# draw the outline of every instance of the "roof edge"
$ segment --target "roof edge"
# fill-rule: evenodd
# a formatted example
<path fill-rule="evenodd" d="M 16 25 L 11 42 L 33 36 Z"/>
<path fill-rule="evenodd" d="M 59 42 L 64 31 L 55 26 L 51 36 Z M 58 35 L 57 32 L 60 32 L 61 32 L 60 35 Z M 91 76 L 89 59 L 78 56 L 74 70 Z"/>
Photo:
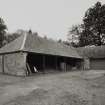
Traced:
<path fill-rule="evenodd" d="M 0 54 L 0 55 L 11 54 L 15 53 L 24 52 L 20 50 L 16 51 L 9 52 L 1 53 Z"/>

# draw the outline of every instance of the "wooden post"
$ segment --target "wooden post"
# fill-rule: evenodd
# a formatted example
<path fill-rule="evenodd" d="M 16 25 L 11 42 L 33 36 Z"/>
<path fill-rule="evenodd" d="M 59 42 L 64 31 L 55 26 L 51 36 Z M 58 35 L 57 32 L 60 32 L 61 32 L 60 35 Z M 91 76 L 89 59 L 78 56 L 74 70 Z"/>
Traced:
<path fill-rule="evenodd" d="M 2 55 L 2 71 L 4 74 L 4 55 Z"/>
<path fill-rule="evenodd" d="M 57 60 L 57 56 L 55 56 L 55 66 L 56 70 L 58 69 L 58 65 L 57 62 L 58 64 Z"/>
<path fill-rule="evenodd" d="M 56 66 L 56 70 L 58 70 L 58 57 L 56 56 L 55 60 Z"/>
<path fill-rule="evenodd" d="M 26 75 L 27 75 L 31 74 L 31 70 L 29 65 L 30 64 L 26 63 L 27 69 L 27 71 Z"/>
<path fill-rule="evenodd" d="M 45 56 L 44 54 L 42 60 L 43 72 L 45 71 Z"/>
<path fill-rule="evenodd" d="M 66 65 L 67 67 L 66 62 L 66 58 L 64 58 L 64 64 L 65 62 L 64 67 L 64 71 L 66 72 L 67 71 L 66 67 L 67 69 Z"/>

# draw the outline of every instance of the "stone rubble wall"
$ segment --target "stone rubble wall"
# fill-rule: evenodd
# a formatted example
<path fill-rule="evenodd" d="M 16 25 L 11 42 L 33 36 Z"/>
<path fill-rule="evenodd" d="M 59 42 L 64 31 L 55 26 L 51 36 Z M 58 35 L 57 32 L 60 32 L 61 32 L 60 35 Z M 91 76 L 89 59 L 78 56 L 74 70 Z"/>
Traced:
<path fill-rule="evenodd" d="M 26 55 L 28 54 L 24 53 L 20 52 L 21 53 L 17 53 L 5 54 L 4 57 L 4 73 L 15 75 L 26 75 Z"/>

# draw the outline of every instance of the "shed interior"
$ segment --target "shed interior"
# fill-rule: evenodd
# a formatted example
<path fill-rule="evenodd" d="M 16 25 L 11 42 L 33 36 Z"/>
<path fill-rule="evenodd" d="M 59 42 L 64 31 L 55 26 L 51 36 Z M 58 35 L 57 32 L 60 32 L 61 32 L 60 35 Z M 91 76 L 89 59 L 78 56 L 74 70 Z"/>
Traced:
<path fill-rule="evenodd" d="M 37 73 L 49 72 L 58 71 L 68 71 L 72 69 L 72 68 L 76 68 L 79 67 L 80 63 L 80 59 L 71 58 L 58 56 L 50 55 L 40 54 L 32 53 L 28 53 L 26 63 L 28 74 Z"/>

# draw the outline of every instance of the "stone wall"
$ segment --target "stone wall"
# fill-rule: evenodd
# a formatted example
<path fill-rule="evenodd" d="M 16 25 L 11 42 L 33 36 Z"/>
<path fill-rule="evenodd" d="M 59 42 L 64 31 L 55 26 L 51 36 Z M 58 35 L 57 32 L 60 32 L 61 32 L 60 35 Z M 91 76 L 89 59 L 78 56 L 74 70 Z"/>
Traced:
<path fill-rule="evenodd" d="M 5 54 L 4 57 L 4 73 L 15 75 L 25 75 L 26 73 L 26 55 L 28 54 L 24 53 L 20 52 L 21 53 L 17 53 Z"/>

